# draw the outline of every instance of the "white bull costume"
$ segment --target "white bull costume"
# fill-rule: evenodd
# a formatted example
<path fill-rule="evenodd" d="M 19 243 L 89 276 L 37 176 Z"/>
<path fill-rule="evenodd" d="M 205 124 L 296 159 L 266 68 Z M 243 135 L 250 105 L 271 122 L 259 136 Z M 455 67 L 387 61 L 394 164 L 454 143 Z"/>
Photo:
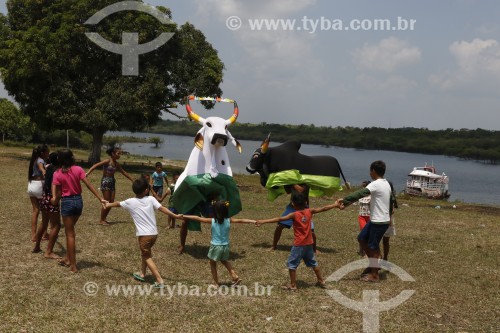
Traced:
<path fill-rule="evenodd" d="M 201 214 L 206 215 L 207 208 L 212 200 L 226 200 L 230 202 L 229 209 L 229 216 L 233 216 L 240 212 L 242 208 L 239 191 L 233 178 L 226 147 L 228 141 L 235 145 L 240 153 L 242 149 L 238 141 L 233 138 L 227 128 L 231 124 L 235 122 L 239 113 L 237 103 L 232 100 L 215 99 L 215 101 L 234 102 L 234 113 L 228 120 L 217 117 L 209 117 L 205 119 L 194 113 L 189 103 L 190 100 L 212 100 L 189 96 L 186 105 L 187 112 L 190 118 L 202 125 L 195 138 L 195 146 L 192 151 L 185 169 L 177 181 L 172 199 L 173 206 L 179 214 Z M 188 230 L 198 231 L 202 229 L 198 222 L 189 221 Z"/>

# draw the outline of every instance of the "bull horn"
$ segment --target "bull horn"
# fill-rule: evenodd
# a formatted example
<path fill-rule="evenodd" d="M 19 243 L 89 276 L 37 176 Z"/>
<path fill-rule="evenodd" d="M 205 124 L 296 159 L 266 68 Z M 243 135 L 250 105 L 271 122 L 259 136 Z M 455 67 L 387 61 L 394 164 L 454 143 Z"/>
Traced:
<path fill-rule="evenodd" d="M 230 118 L 226 120 L 226 125 L 229 125 L 233 123 L 237 120 L 239 113 L 238 106 L 236 101 L 234 101 L 234 110 L 233 114 Z"/>
<path fill-rule="evenodd" d="M 267 151 L 268 150 L 271 137 L 271 133 L 269 133 L 267 137 L 263 142 L 261 145 L 261 153 L 265 154 Z"/>
<path fill-rule="evenodd" d="M 203 125 L 205 121 L 206 120 L 194 112 L 193 111 L 190 105 L 190 100 L 194 100 L 195 98 L 195 96 L 191 95 L 186 97 L 186 110 L 190 118 L 195 121 L 202 125 Z"/>

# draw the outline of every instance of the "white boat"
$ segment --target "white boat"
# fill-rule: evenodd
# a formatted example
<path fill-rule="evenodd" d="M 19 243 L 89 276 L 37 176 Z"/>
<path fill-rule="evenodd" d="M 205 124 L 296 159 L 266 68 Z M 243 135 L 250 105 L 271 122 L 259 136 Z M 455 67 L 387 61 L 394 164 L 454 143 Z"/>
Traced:
<path fill-rule="evenodd" d="M 412 172 L 410 172 L 407 182 L 405 192 L 410 195 L 416 196 L 420 196 L 435 199 L 447 199 L 450 195 L 448 191 L 449 179 L 445 173 L 437 174 L 435 166 L 428 166 L 427 164 L 423 167 L 415 167 Z"/>

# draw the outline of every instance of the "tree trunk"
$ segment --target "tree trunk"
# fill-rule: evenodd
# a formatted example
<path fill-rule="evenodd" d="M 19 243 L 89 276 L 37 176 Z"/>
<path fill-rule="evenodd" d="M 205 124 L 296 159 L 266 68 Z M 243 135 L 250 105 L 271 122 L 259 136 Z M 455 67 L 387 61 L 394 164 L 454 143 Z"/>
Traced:
<path fill-rule="evenodd" d="M 100 162 L 102 143 L 103 145 L 103 136 L 105 132 L 104 130 L 100 129 L 94 129 L 92 133 L 93 138 L 92 147 L 91 151 L 89 155 L 88 161 L 90 164 L 94 164 Z"/>

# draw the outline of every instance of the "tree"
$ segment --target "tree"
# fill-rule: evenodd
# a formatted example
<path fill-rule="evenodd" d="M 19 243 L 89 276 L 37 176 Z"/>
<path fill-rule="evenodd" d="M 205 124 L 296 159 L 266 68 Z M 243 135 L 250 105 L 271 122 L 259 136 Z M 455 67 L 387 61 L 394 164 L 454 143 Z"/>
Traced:
<path fill-rule="evenodd" d="M 24 139 L 28 138 L 32 134 L 34 130 L 34 126 L 30 123 L 30 118 L 22 114 L 18 108 L 14 104 L 8 100 L 4 98 L 0 98 L 0 133 L 2 133 L 2 142 L 4 142 L 6 136 L 13 138 L 20 139 Z"/>
<path fill-rule="evenodd" d="M 155 148 L 158 148 L 160 143 L 164 142 L 163 141 L 160 137 L 154 136 L 149 138 L 149 142 L 155 144 Z"/>
<path fill-rule="evenodd" d="M 94 163 L 100 159 L 103 136 L 106 131 L 120 129 L 136 131 L 155 124 L 166 107 L 179 101 L 185 96 L 193 92 L 202 95 L 222 95 L 219 86 L 222 81 L 224 66 L 215 50 L 202 33 L 189 23 L 179 27 L 175 24 L 164 25 L 148 14 L 131 11 L 118 12 L 102 20 L 98 25 L 90 26 L 84 24 L 87 19 L 116 0 L 82 0 L 78 1 L 56 0 L 7 0 L 8 16 L 0 15 L 0 73 L 6 89 L 15 99 L 23 112 L 28 115 L 42 128 L 46 130 L 62 128 L 88 131 L 94 137 L 89 162 Z M 140 70 L 138 76 L 122 76 L 122 56 L 102 49 L 87 38 L 85 32 L 98 32 L 102 37 L 117 44 L 121 44 L 122 32 L 139 32 L 139 43 L 143 44 L 155 39 L 162 32 L 176 33 L 168 42 L 156 50 L 140 56 Z M 163 7 L 157 8 L 171 18 L 171 11 Z"/>

